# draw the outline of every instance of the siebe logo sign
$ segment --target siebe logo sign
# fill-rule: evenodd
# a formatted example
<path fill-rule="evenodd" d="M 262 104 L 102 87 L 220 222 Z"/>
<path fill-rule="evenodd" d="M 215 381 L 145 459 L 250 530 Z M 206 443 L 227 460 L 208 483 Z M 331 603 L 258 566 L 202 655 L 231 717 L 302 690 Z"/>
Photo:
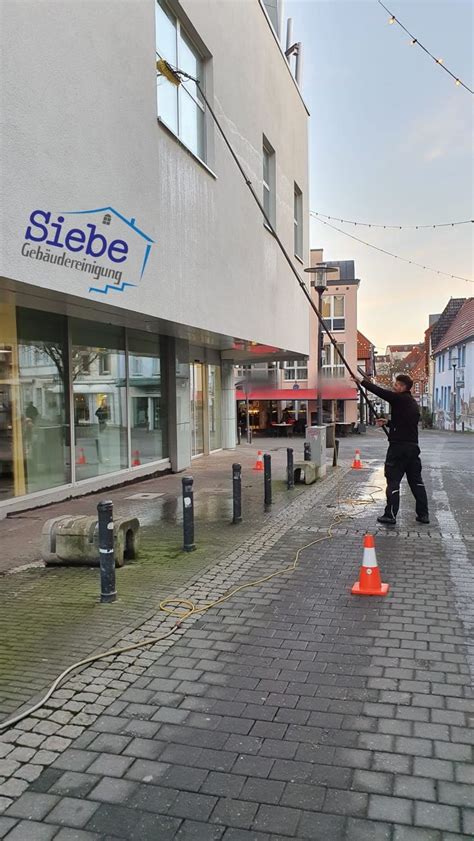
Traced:
<path fill-rule="evenodd" d="M 144 273 L 154 240 L 137 227 L 134 218 L 129 219 L 112 207 L 108 206 L 89 210 L 55 213 L 49 210 L 39 209 L 31 211 L 21 251 L 22 256 L 79 273 L 88 285 L 88 293 L 107 294 L 111 291 L 124 292 L 127 287 L 137 286 Z"/>

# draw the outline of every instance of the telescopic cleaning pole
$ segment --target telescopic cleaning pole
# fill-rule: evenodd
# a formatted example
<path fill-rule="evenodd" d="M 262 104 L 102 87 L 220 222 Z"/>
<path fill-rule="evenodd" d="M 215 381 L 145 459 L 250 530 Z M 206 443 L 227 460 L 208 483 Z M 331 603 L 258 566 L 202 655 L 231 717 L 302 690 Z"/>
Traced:
<path fill-rule="evenodd" d="M 374 412 L 371 402 L 338 346 L 337 341 L 327 327 L 306 286 L 299 274 L 265 210 L 264 206 L 242 166 L 238 157 L 202 88 L 199 80 L 184 71 L 174 68 L 167 62 L 159 57 L 157 52 L 158 59 L 156 66 L 159 74 L 164 76 L 172 83 L 179 86 L 184 78 L 194 82 L 197 86 L 204 102 L 233 159 L 264 219 L 266 224 L 270 230 L 309 304 L 350 376 L 354 381 L 369 409 Z M 387 430 L 383 427 L 386 435 L 388 436 Z"/>

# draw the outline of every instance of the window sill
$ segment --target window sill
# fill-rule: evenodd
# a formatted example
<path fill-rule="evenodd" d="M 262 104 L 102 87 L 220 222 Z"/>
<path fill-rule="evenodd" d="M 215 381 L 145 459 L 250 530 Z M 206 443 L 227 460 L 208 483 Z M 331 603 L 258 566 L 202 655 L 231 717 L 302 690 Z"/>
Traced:
<path fill-rule="evenodd" d="M 166 131 L 178 144 L 186 153 L 190 156 L 210 175 L 217 180 L 218 177 L 214 171 L 180 139 L 172 129 L 159 117 L 157 117 L 157 121 L 160 127 Z"/>

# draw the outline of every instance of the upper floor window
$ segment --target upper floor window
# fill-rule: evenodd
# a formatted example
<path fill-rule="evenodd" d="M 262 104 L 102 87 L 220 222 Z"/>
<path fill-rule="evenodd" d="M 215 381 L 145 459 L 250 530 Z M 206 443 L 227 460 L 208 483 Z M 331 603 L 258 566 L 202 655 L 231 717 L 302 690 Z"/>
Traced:
<path fill-rule="evenodd" d="M 324 344 L 323 353 L 322 375 L 328 377 L 344 377 L 345 373 L 345 367 L 339 354 L 332 344 L 333 343 Z M 345 346 L 343 343 L 337 343 L 337 347 L 340 353 L 344 356 Z"/>
<path fill-rule="evenodd" d="M 294 187 L 294 254 L 301 259 L 303 259 L 303 199 L 301 190 L 295 182 Z"/>
<path fill-rule="evenodd" d="M 284 364 L 284 376 L 285 380 L 307 380 L 308 376 L 308 372 L 307 363 L 301 360 L 296 361 L 286 361 Z"/>
<path fill-rule="evenodd" d="M 276 176 L 275 151 L 264 136 L 263 141 L 263 205 L 266 215 L 273 227 L 275 227 L 276 221 L 276 198 L 275 194 Z"/>
<path fill-rule="evenodd" d="M 198 158 L 205 159 L 205 106 L 196 83 L 190 80 L 183 81 L 177 88 L 162 75 L 157 75 L 157 102 L 158 116 Z M 157 0 L 155 21 L 156 25 L 156 51 L 159 57 L 164 59 L 174 68 L 179 68 L 199 80 L 203 84 L 203 59 L 182 26 L 180 21 L 171 11 L 163 0 Z"/>
<path fill-rule="evenodd" d="M 324 295 L 322 301 L 322 315 L 329 330 L 334 331 L 345 331 L 345 299 L 344 295 Z"/>

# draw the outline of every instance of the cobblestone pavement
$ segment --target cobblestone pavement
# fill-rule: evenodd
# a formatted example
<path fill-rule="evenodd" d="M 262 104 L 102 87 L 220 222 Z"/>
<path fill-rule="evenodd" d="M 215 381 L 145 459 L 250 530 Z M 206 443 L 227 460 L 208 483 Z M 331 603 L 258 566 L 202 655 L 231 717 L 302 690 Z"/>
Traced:
<path fill-rule="evenodd" d="M 169 475 L 126 486 L 107 493 L 113 500 L 116 513 L 138 516 L 141 523 L 141 549 L 139 559 L 117 571 L 118 602 L 111 611 L 98 603 L 99 578 L 98 569 L 57 567 L 45 569 L 40 560 L 40 541 L 43 522 L 51 517 L 67 513 L 94 514 L 101 493 L 28 512 L 0 522 L 1 568 L 16 572 L 0 578 L 0 720 L 42 690 L 70 663 L 116 642 L 157 612 L 160 601 L 217 560 L 224 557 L 265 522 L 262 474 L 251 471 L 261 442 L 250 447 L 242 446 L 234 453 L 223 452 L 193 462 L 192 471 L 195 481 L 196 553 L 182 553 L 181 477 Z M 290 493 L 284 487 L 287 441 L 270 439 L 263 442 L 272 456 L 276 512 L 303 493 L 301 486 Z M 238 527 L 232 527 L 231 466 L 236 459 L 243 465 L 243 523 Z M 150 500 L 129 498 L 141 493 L 158 494 Z M 302 440 L 291 443 L 296 453 L 302 450 Z M 14 569 L 19 565 L 35 565 L 29 569 Z"/>
<path fill-rule="evenodd" d="M 432 504 L 432 526 L 423 529 L 415 523 L 412 501 L 404 492 L 400 524 L 394 532 L 373 528 L 378 505 L 383 440 L 369 436 L 363 440 L 363 458 L 369 469 L 335 475 L 274 515 L 248 541 L 179 592 L 203 600 L 225 591 L 234 583 L 274 571 L 289 563 L 299 547 L 322 536 L 338 510 L 351 516 L 334 528 L 334 537 L 304 550 L 298 570 L 246 591 L 178 630 L 176 641 L 90 668 L 68 682 L 46 709 L 0 737 L 1 808 L 0 837 L 10 841 L 210 841 L 280 841 L 291 838 L 331 841 L 452 841 L 474 835 L 472 657 L 473 630 L 472 535 L 467 514 L 469 440 L 435 433 L 426 436 L 425 473 Z M 360 564 L 362 535 L 367 528 L 375 532 L 378 561 L 391 589 L 388 598 L 356 598 L 348 594 Z M 373 493 L 374 505 L 352 506 L 343 500 Z M 157 620 L 141 630 L 153 633 Z"/>

